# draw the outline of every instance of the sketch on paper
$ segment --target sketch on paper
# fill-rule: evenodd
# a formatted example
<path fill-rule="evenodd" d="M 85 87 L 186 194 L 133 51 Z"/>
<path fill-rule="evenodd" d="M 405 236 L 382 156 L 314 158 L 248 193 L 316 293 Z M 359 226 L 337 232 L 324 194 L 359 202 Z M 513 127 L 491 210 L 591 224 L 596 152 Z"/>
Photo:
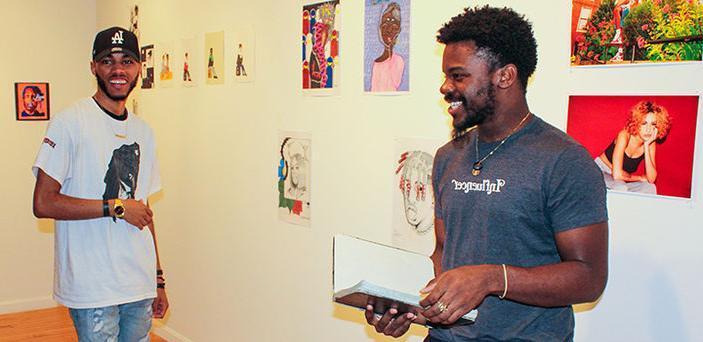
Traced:
<path fill-rule="evenodd" d="M 233 40 L 234 44 L 234 49 L 233 54 L 235 63 L 234 68 L 234 79 L 239 82 L 251 82 L 254 80 L 255 70 L 255 44 L 253 27 L 248 27 L 244 28 L 240 28 L 235 31 Z"/>
<path fill-rule="evenodd" d="M 49 120 L 50 116 L 49 103 L 49 82 L 17 82 L 15 85 L 15 108 L 16 120 L 21 121 L 26 121 Z"/>
<path fill-rule="evenodd" d="M 141 49 L 142 84 L 141 87 L 143 89 L 153 89 L 154 85 L 154 46 L 152 43 L 151 45 L 142 46 Z"/>
<path fill-rule="evenodd" d="M 134 33 L 138 40 L 140 39 L 140 29 L 138 17 L 139 15 L 139 8 L 136 4 L 130 7 L 130 26 L 129 30 L 133 33 Z"/>
<path fill-rule="evenodd" d="M 410 20 L 410 0 L 366 0 L 365 11 L 364 50 L 364 91 L 369 92 L 407 92 L 409 88 L 409 42 Z"/>
<path fill-rule="evenodd" d="M 302 89 L 331 89 L 336 87 L 338 83 L 339 67 L 339 29 L 338 20 L 340 0 L 335 0 L 303 6 L 302 15 Z"/>
<path fill-rule="evenodd" d="M 311 167 L 311 140 L 308 134 L 299 133 L 293 134 L 285 133 L 281 133 L 279 141 L 278 190 L 278 215 L 281 220 L 292 223 L 309 227 L 310 223 Z"/>
<path fill-rule="evenodd" d="M 402 138 L 397 140 L 396 147 L 394 168 L 395 172 L 395 184 L 393 194 L 393 226 L 392 241 L 395 246 L 427 255 L 431 254 L 434 248 L 434 199 L 432 185 L 432 168 L 435 151 L 441 145 L 441 141 L 435 140 Z"/>
<path fill-rule="evenodd" d="M 193 68 L 195 57 L 196 50 L 195 49 L 195 39 L 191 38 L 181 39 L 181 49 L 178 54 L 179 58 L 177 64 L 180 76 L 178 76 L 181 81 L 181 84 L 186 87 L 192 87 L 196 85 L 195 79 L 196 81 L 197 68 Z"/>
<path fill-rule="evenodd" d="M 633 95 L 635 96 L 569 96 L 567 133 L 580 143 L 587 149 L 602 172 L 607 187 L 610 191 L 684 198 L 691 198 L 697 116 L 700 96 Z"/>
<path fill-rule="evenodd" d="M 164 43 L 160 45 L 159 53 L 160 57 L 159 68 L 159 79 L 160 87 L 171 87 L 173 84 L 173 71 L 172 66 L 174 63 L 174 57 L 173 44 L 169 42 L 170 43 Z"/>
<path fill-rule="evenodd" d="M 218 32 L 206 33 L 205 38 L 205 55 L 207 56 L 206 63 L 206 76 L 207 74 L 206 83 L 209 84 L 223 84 L 225 76 L 224 71 L 225 64 L 224 49 L 224 31 L 220 31 Z"/>

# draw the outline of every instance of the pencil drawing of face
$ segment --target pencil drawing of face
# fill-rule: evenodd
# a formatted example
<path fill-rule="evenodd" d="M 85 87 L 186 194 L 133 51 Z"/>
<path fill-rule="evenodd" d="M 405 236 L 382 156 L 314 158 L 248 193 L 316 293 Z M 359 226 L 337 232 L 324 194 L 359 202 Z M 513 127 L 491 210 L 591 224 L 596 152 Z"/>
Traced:
<path fill-rule="evenodd" d="M 400 174 L 399 188 L 403 196 L 404 210 L 405 216 L 407 221 L 417 233 L 425 233 L 433 228 L 433 207 L 434 209 L 431 179 L 431 175 L 433 159 L 432 155 L 423 151 L 410 151 L 402 154 L 397 171 L 395 172 Z"/>
<path fill-rule="evenodd" d="M 288 176 L 286 180 L 285 194 L 287 198 L 294 199 L 302 199 L 307 196 L 309 167 L 309 158 L 308 154 L 309 150 L 307 145 L 299 140 L 292 139 L 288 141 L 285 147 L 284 155 L 288 166 Z"/>

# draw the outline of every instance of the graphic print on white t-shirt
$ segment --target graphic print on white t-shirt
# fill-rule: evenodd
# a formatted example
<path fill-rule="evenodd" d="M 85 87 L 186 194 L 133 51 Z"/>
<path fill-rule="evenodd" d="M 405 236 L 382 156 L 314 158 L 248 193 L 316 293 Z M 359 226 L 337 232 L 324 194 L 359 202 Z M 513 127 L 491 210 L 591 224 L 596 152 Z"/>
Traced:
<path fill-rule="evenodd" d="M 103 195 L 103 199 L 111 199 L 115 198 L 128 199 L 134 199 L 136 191 L 139 171 L 140 151 L 139 143 L 135 142 L 130 145 L 124 145 L 113 151 L 112 157 L 109 164 L 104 180 L 106 187 Z"/>

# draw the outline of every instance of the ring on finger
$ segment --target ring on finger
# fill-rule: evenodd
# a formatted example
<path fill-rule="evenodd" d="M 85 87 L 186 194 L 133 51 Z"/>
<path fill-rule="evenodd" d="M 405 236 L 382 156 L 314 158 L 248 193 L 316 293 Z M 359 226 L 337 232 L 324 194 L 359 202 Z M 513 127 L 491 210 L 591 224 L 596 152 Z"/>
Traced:
<path fill-rule="evenodd" d="M 438 301 L 437 304 L 440 313 L 441 313 L 447 310 L 448 306 L 448 305 L 440 301 Z"/>

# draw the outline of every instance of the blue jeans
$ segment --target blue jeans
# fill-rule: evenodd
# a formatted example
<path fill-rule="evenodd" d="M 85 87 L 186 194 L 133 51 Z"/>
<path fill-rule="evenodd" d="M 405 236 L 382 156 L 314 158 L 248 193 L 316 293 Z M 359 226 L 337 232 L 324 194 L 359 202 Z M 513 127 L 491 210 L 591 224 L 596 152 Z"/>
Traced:
<path fill-rule="evenodd" d="M 69 309 L 80 342 L 149 342 L 149 332 L 151 328 L 153 298 L 135 302 L 99 308 L 81 309 Z"/>

